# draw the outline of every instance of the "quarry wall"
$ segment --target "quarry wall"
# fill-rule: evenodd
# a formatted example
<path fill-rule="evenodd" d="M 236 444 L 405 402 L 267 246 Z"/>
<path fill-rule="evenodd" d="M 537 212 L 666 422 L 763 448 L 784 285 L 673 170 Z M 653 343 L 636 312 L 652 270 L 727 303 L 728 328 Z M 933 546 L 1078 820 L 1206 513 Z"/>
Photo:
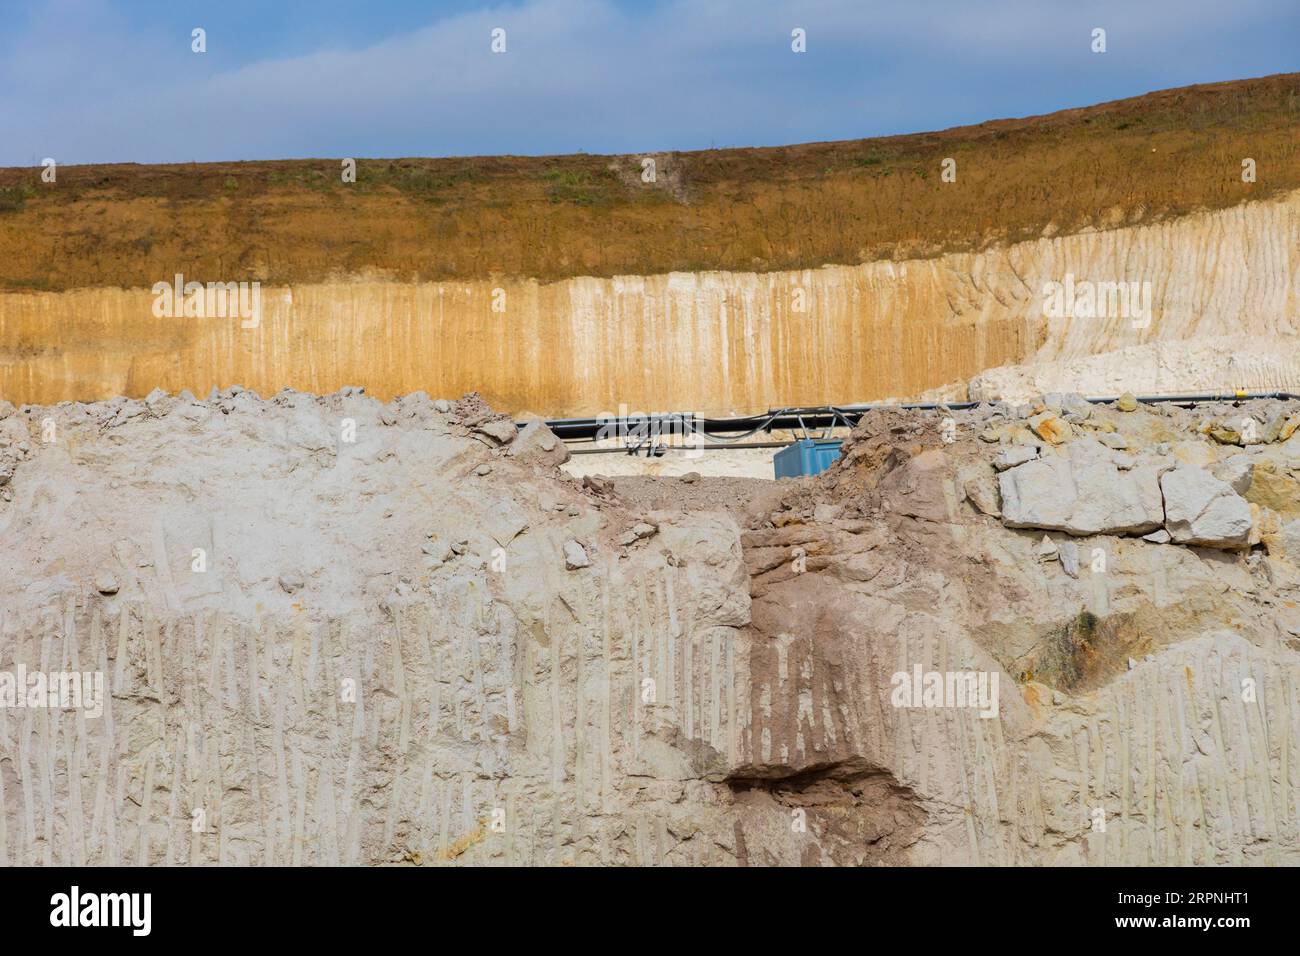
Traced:
<path fill-rule="evenodd" d="M 785 483 L 719 479 L 578 480 L 557 470 L 567 452 L 542 425 L 521 432 L 473 398 L 448 405 L 412 395 L 384 405 L 357 392 L 260 398 L 230 389 L 212 402 L 169 396 L 19 411 L 0 402 L 0 866 L 212 864 L 819 865 L 1295 865 L 1300 859 L 1300 403 L 1258 402 L 1212 408 L 1088 406 L 1075 398 L 1037 414 L 1005 404 L 958 411 L 949 443 L 938 412 L 881 410 L 865 415 L 835 466 L 819 478 Z M 973 675 L 989 692 L 967 700 L 898 694 L 926 675 Z M 32 680 L 76 674 L 96 692 L 58 705 L 31 696 Z"/>
<path fill-rule="evenodd" d="M 454 396 L 473 390 L 512 415 L 580 416 L 601 411 L 683 409 L 722 414 L 789 404 L 847 403 L 906 396 L 967 379 L 995 366 L 1066 361 L 1159 342 L 1198 342 L 1229 336 L 1297 342 L 1300 331 L 1300 192 L 1277 201 L 1251 203 L 1156 224 L 1048 238 L 968 254 L 771 273 L 710 272 L 572 279 L 549 283 L 509 279 L 416 283 L 366 277 L 262 289 L 256 327 L 238 317 L 156 316 L 153 290 L 106 288 L 0 295 L 0 396 L 17 404 L 143 396 L 156 387 L 200 394 L 237 383 L 267 396 L 285 387 L 324 393 L 352 383 L 383 399 L 419 390 Z M 1076 291 L 1063 306 L 1044 294 L 1050 282 L 1099 292 L 1095 317 Z M 1106 298 L 1105 283 L 1136 283 L 1131 303 Z M 1196 387 L 1194 368 L 1182 384 L 1176 367 L 1167 377 L 1170 386 Z"/>

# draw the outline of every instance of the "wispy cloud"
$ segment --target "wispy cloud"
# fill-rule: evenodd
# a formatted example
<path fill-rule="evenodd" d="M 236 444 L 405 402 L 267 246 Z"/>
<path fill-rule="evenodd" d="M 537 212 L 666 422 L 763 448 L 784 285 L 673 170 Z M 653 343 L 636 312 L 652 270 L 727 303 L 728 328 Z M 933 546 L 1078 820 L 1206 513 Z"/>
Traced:
<path fill-rule="evenodd" d="M 0 48 L 0 84 L 17 94 L 0 99 L 0 163 L 18 166 L 52 155 L 63 162 L 168 161 L 293 157 L 622 151 L 784 143 L 926 129 L 1078 105 L 1163 87 L 1297 69 L 1292 40 L 1300 34 L 1300 10 L 1291 0 L 1241 0 L 1233 5 L 1161 0 L 1060 4 L 1026 0 L 901 2 L 740 0 L 623 5 L 615 0 L 539 0 L 469 9 L 355 46 L 332 42 L 306 54 L 261 49 L 256 57 L 239 56 L 258 24 L 253 15 L 209 33 L 207 54 L 191 54 L 188 29 L 104 0 L 56 0 L 16 20 Z M 1109 51 L 1098 57 L 1087 47 L 1093 26 L 1107 28 Z M 494 26 L 507 29 L 507 53 L 491 54 L 488 35 Z M 807 29 L 808 53 L 790 52 L 790 29 Z M 351 17 L 366 18 L 365 4 L 347 5 Z M 315 5 L 302 4 L 300 17 L 310 19 Z"/>

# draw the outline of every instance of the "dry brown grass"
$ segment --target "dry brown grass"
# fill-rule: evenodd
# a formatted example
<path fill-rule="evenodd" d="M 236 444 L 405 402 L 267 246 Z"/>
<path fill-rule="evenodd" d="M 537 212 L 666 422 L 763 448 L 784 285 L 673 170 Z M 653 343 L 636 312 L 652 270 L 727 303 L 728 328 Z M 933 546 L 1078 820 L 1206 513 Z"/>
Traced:
<path fill-rule="evenodd" d="M 376 270 L 403 279 L 440 279 L 511 275 L 551 280 L 576 275 L 644 274 L 698 269 L 770 270 L 932 255 L 1088 228 L 1153 221 L 1300 188 L 1300 73 L 1184 88 L 1035 118 L 996 121 L 934 133 L 787 147 L 660 154 L 658 186 L 640 183 L 639 155 L 360 160 L 358 183 L 342 184 L 337 160 L 146 166 L 88 166 L 60 168 L 57 186 L 40 183 L 38 169 L 0 169 L 0 290 L 58 290 L 90 286 L 146 287 L 179 271 L 194 279 L 306 281 Z M 950 155 L 958 161 L 958 182 L 940 183 L 940 161 Z M 1258 183 L 1241 183 L 1241 160 L 1249 156 L 1258 162 Z"/>

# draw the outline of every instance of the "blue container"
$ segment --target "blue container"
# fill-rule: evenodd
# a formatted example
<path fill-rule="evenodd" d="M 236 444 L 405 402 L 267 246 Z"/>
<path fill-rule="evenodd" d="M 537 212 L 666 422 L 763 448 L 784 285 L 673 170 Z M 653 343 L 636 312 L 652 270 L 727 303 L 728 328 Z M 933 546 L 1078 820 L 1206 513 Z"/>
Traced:
<path fill-rule="evenodd" d="M 798 441 L 777 453 L 774 458 L 775 474 L 776 478 L 816 475 L 825 470 L 841 456 L 841 440 L 815 441 L 809 438 Z"/>

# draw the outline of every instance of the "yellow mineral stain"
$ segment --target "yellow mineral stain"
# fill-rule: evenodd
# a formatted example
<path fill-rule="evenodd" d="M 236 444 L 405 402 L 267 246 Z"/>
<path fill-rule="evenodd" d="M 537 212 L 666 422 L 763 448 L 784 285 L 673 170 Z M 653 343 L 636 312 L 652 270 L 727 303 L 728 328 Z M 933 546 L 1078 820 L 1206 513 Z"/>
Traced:
<path fill-rule="evenodd" d="M 443 860 L 453 860 L 464 854 L 472 845 L 482 841 L 488 832 L 485 819 L 479 819 L 475 829 L 454 842 L 447 850 L 443 856 Z"/>
<path fill-rule="evenodd" d="M 1041 715 L 1041 702 L 1039 692 L 1036 686 L 1027 684 L 1022 686 L 1022 692 L 1023 698 L 1031 710 L 1035 719 L 1038 719 Z"/>

